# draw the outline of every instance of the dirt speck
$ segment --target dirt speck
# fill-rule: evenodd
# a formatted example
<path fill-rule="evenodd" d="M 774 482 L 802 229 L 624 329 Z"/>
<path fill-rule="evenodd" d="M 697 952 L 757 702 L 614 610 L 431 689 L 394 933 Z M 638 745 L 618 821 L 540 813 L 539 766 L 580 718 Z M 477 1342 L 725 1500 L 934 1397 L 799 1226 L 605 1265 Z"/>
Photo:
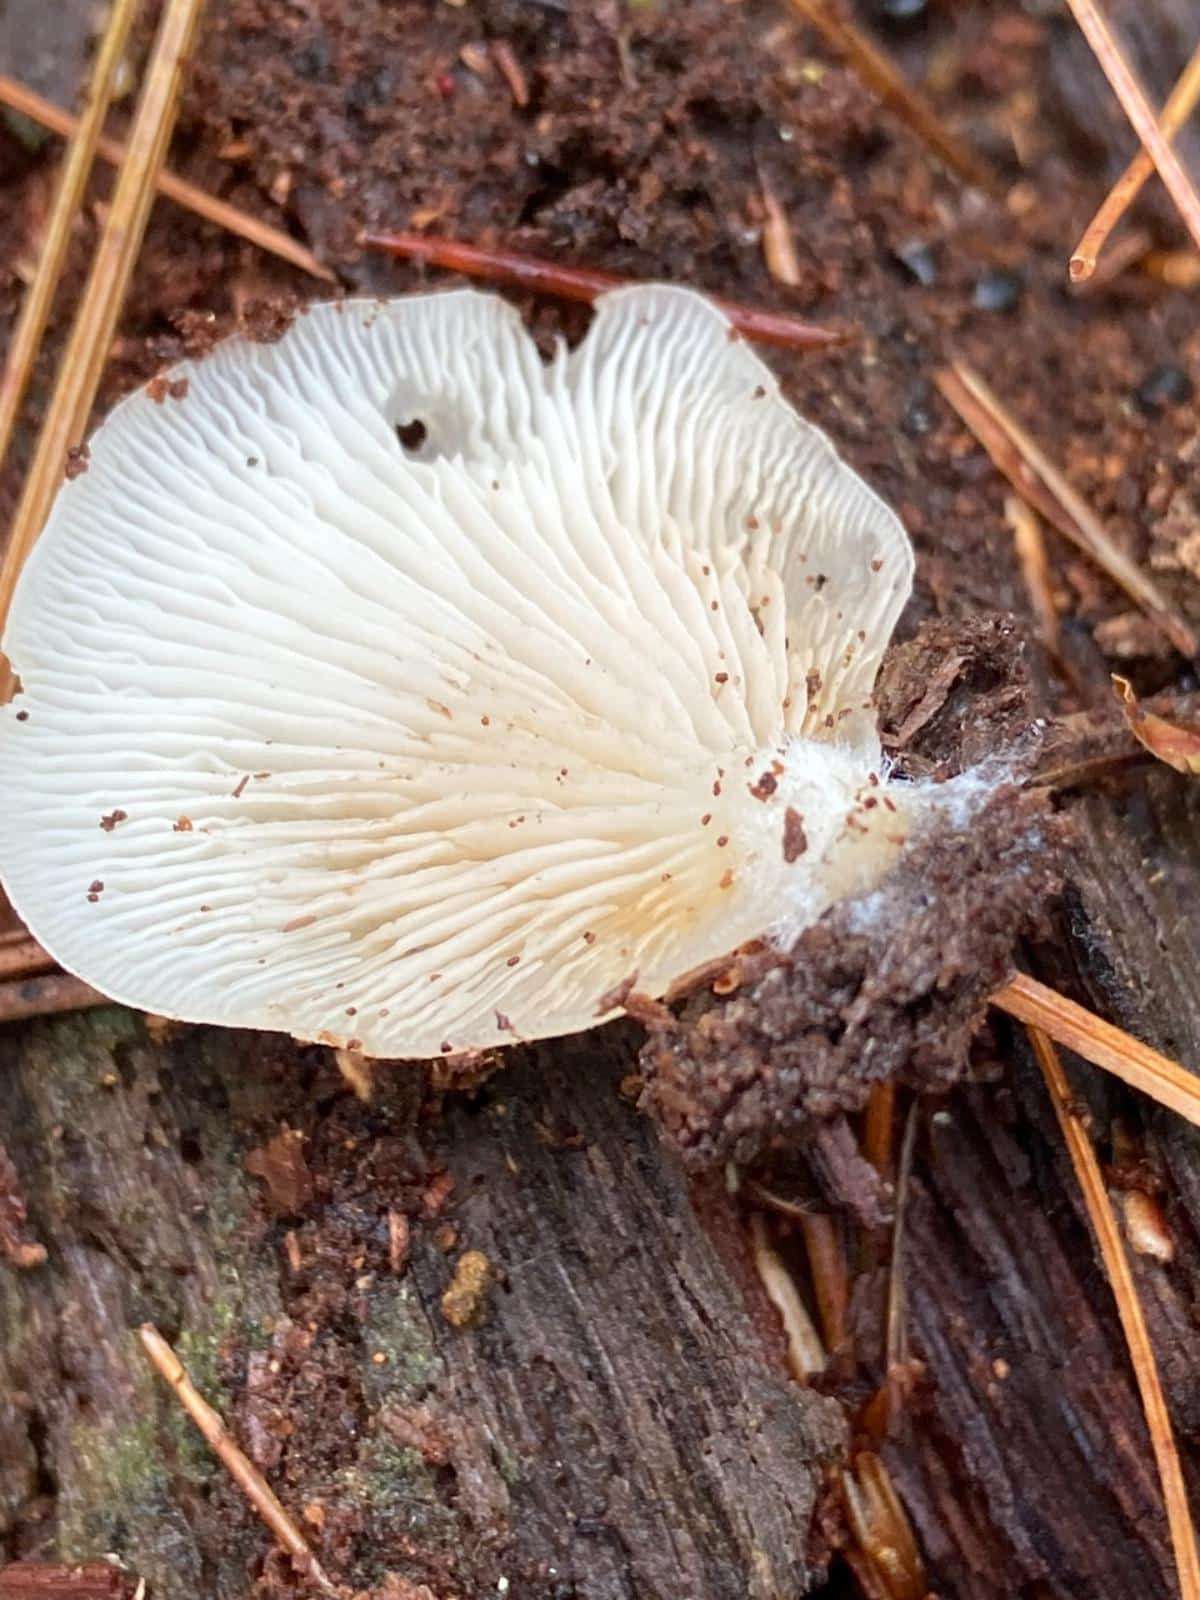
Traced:
<path fill-rule="evenodd" d="M 788 806 L 784 816 L 783 843 L 782 855 L 785 863 L 793 865 L 807 850 L 808 842 L 802 816 L 795 808 Z"/>

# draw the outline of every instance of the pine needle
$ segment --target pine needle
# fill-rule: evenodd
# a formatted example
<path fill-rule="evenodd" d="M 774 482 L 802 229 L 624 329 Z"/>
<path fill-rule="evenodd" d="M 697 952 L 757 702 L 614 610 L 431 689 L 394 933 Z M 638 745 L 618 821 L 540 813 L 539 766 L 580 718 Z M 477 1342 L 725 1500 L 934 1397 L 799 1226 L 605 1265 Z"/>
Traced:
<path fill-rule="evenodd" d="M 262 1475 L 249 1460 L 231 1437 L 222 1418 L 201 1396 L 175 1352 L 154 1326 L 147 1322 L 138 1331 L 143 1348 L 151 1363 L 171 1388 L 207 1443 L 244 1493 L 258 1515 L 292 1559 L 299 1572 L 309 1577 L 324 1594 L 336 1597 L 338 1592 L 322 1569 L 303 1536 Z"/>
<path fill-rule="evenodd" d="M 837 14 L 828 0 L 789 0 L 793 10 L 816 28 L 834 51 L 845 59 L 866 85 L 950 170 L 969 184 L 998 195 L 1002 187 L 991 167 L 948 130 L 931 105 L 912 87 L 890 58 L 853 23 Z"/>
<path fill-rule="evenodd" d="M 534 292 L 589 304 L 599 295 L 633 281 L 600 269 L 576 267 L 503 249 L 475 245 L 456 239 L 404 232 L 384 233 L 367 230 L 360 237 L 361 245 L 408 260 L 432 265 L 490 282 L 510 284 Z M 766 310 L 711 296 L 740 334 L 752 341 L 789 349 L 825 348 L 845 343 L 853 336 L 850 332 L 817 326 L 785 312 Z"/>
<path fill-rule="evenodd" d="M 7 619 L 18 576 L 45 522 L 67 464 L 69 449 L 81 444 L 154 197 L 154 179 L 161 168 L 177 114 L 182 72 L 196 29 L 203 0 L 167 0 L 117 184 L 80 307 L 60 365 L 57 382 L 13 524 L 0 573 L 0 634 Z M 9 698 L 12 687 L 11 667 L 5 662 L 3 668 Z"/>
<path fill-rule="evenodd" d="M 1028 1033 L 1070 1155 L 1113 1292 L 1137 1382 L 1161 1482 L 1182 1600 L 1200 1600 L 1200 1560 L 1180 1461 L 1143 1311 L 1119 1228 L 1086 1127 L 1073 1109 L 1070 1085 L 1054 1045 L 1041 1029 L 1028 1025 Z"/>
<path fill-rule="evenodd" d="M 1153 580 L 1118 547 L 1089 506 L 999 400 L 978 373 L 960 359 L 935 374 L 935 384 L 1016 491 L 1067 538 L 1099 565 L 1161 629 L 1177 650 L 1190 660 L 1200 653 L 1200 639 Z"/>
<path fill-rule="evenodd" d="M 1025 974 L 1017 974 L 1011 982 L 991 996 L 991 1003 L 1027 1026 L 1039 1028 L 1059 1045 L 1066 1047 L 1200 1127 L 1200 1077 L 1073 1001 Z"/>
<path fill-rule="evenodd" d="M 322 281 L 337 283 L 336 274 L 322 264 L 312 252 L 288 234 L 219 199 L 164 167 L 154 180 L 157 192 L 195 214 Z M 69 138 L 80 124 L 72 115 L 13 79 L 0 73 L 0 102 L 19 112 L 40 125 Z M 96 152 L 107 164 L 119 167 L 125 158 L 125 145 L 103 136 L 97 141 Z"/>
<path fill-rule="evenodd" d="M 1200 246 L 1200 197 L 1176 154 L 1161 130 L 1143 88 L 1122 52 L 1110 25 L 1093 0 L 1068 0 L 1071 9 L 1121 105 L 1172 198 L 1187 229 L 1196 243 Z"/>
<path fill-rule="evenodd" d="M 26 294 L 10 340 L 0 386 L 0 463 L 4 461 L 65 263 L 73 227 L 92 166 L 116 78 L 140 0 L 116 0 L 105 30 L 87 91 L 86 111 L 76 124 L 64 158 L 34 279 Z"/>
<path fill-rule="evenodd" d="M 1097 261 L 1107 239 L 1155 169 L 1153 159 L 1147 149 L 1143 146 L 1113 187 L 1083 234 L 1070 260 L 1069 273 L 1073 282 L 1087 282 L 1096 270 Z M 1200 46 L 1198 46 L 1164 105 L 1158 127 L 1163 140 L 1170 142 L 1190 117 L 1200 96 Z"/>

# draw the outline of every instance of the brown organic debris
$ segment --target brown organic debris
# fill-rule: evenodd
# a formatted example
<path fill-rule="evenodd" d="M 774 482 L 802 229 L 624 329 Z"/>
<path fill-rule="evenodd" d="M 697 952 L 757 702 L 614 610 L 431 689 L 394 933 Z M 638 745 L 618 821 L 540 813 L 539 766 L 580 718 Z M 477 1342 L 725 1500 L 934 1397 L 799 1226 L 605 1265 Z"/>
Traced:
<path fill-rule="evenodd" d="M 1130 729 L 1141 745 L 1158 760 L 1185 774 L 1200 775 L 1200 725 L 1192 726 L 1171 720 L 1141 707 L 1130 681 L 1114 674 L 1112 681 Z"/>
<path fill-rule="evenodd" d="M 762 235 L 764 262 L 772 278 L 788 287 L 796 287 L 802 282 L 802 275 L 796 251 L 791 224 L 783 207 L 764 176 L 761 180 L 762 201 L 765 214 Z"/>
<path fill-rule="evenodd" d="M 1116 1076 L 1200 1127 L 1200 1076 L 1026 974 L 1019 973 L 993 995 L 992 1004 L 1028 1026 L 1039 1029 L 1057 1043 Z"/>
<path fill-rule="evenodd" d="M 493 1279 L 493 1269 L 488 1257 L 480 1250 L 466 1250 L 456 1262 L 453 1280 L 441 1297 L 441 1309 L 446 1321 L 456 1328 L 465 1328 L 480 1323 L 486 1314 L 488 1293 Z"/>
<path fill-rule="evenodd" d="M 248 1153 L 245 1160 L 246 1171 L 265 1182 L 269 1206 L 278 1216 L 295 1216 L 305 1210 L 314 1197 L 314 1182 L 304 1154 L 305 1136 L 298 1130 L 284 1126 L 267 1144 Z"/>
<path fill-rule="evenodd" d="M 1040 641 L 1051 656 L 1057 657 L 1059 652 L 1059 618 L 1054 596 L 1049 562 L 1041 522 L 1037 514 L 1023 497 L 1015 493 L 1005 499 L 1005 516 L 1013 535 L 1014 547 L 1028 594 Z"/>
<path fill-rule="evenodd" d="M 991 995 L 1011 973 L 1011 953 L 1018 933 L 1055 887 L 1058 826 L 1040 801 L 1015 785 L 998 788 L 962 826 L 935 828 L 912 845 L 872 899 L 869 916 L 854 901 L 837 904 L 786 953 L 768 949 L 743 961 L 743 984 L 727 999 L 697 991 L 669 1027 L 653 1027 L 639 1057 L 646 1085 L 642 1100 L 689 1163 L 700 1167 L 728 1160 L 750 1161 L 767 1143 L 805 1132 L 864 1106 L 875 1084 L 896 1078 L 920 1090 L 945 1090 L 960 1076 L 972 1038 L 985 1014 Z M 866 1162 L 852 1180 L 877 1177 Z"/>
<path fill-rule="evenodd" d="M 63 1012 L 85 1009 L 110 1004 L 109 998 L 72 975 L 51 971 L 44 976 L 35 976 L 16 981 L 0 983 L 0 1024 Z"/>
<path fill-rule="evenodd" d="M 922 1560 L 913 1530 L 881 1457 L 867 1450 L 856 1454 L 850 1470 L 841 1472 L 841 1482 L 848 1520 L 858 1548 L 858 1554 L 868 1570 L 862 1576 L 868 1580 L 873 1577 L 888 1600 L 927 1600 L 928 1593 Z"/>

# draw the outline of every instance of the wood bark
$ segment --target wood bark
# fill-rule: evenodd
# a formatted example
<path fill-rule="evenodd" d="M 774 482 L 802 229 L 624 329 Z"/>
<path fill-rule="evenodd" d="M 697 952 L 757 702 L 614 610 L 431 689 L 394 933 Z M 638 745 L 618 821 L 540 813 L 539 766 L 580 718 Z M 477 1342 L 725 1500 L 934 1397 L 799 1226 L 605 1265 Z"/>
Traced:
<path fill-rule="evenodd" d="M 9 1030 L 2 1041 L 7 1138 L 46 1266 L 0 1272 L 0 1523 L 12 1552 L 79 1558 L 115 1551 L 162 1596 L 241 1597 L 270 1543 L 136 1348 L 136 1325 L 156 1321 L 341 1580 L 365 1589 L 393 1572 L 444 1597 L 503 1592 L 581 1600 L 772 1599 L 805 1591 L 814 1577 L 809 1531 L 822 1471 L 844 1437 L 839 1408 L 788 1379 L 770 1315 L 738 1283 L 737 1233 L 720 1185 L 693 1193 L 619 1086 L 633 1064 L 632 1039 L 619 1027 L 582 1042 L 526 1052 L 502 1075 L 423 1122 L 417 1075 L 396 1067 L 370 1108 L 359 1104 L 317 1053 L 271 1039 L 191 1029 L 154 1043 L 140 1019 L 114 1009 Z M 486 1258 L 486 1281 L 472 1299 L 442 1302 L 469 1251 Z"/>

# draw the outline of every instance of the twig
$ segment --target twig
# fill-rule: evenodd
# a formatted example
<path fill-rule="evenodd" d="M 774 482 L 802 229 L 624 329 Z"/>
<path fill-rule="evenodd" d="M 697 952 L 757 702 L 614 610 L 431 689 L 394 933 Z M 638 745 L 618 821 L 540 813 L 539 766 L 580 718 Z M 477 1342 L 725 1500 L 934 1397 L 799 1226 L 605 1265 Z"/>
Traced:
<path fill-rule="evenodd" d="M 1000 402 L 980 376 L 963 361 L 959 360 L 935 374 L 936 385 L 1014 488 L 1066 537 L 1093 559 L 1152 618 L 1180 653 L 1192 660 L 1200 650 L 1200 641 L 1192 628 L 1172 606 L 1157 584 L 1117 546 L 1091 509 Z"/>
<path fill-rule="evenodd" d="M 1030 1025 L 1028 1033 L 1070 1155 L 1113 1291 L 1137 1382 L 1161 1482 L 1176 1562 L 1181 1600 L 1200 1600 L 1200 1563 L 1181 1465 L 1145 1319 L 1120 1232 L 1095 1154 L 1083 1123 L 1073 1110 L 1070 1085 L 1054 1045 L 1041 1029 Z"/>
<path fill-rule="evenodd" d="M 1091 278 L 1106 240 L 1154 170 L 1154 160 L 1144 146 L 1138 152 L 1107 196 L 1083 234 L 1070 260 L 1069 271 L 1072 280 L 1078 282 Z M 1164 104 L 1158 126 L 1161 137 L 1169 143 L 1173 139 L 1190 116 L 1200 95 L 1200 46 L 1198 46 Z"/>
<path fill-rule="evenodd" d="M 828 44 L 851 65 L 868 87 L 959 177 L 979 188 L 998 194 L 1002 186 L 990 166 L 948 131 L 930 104 L 911 86 L 887 55 L 853 24 L 834 13 L 827 0 L 790 0 L 793 9 L 819 30 Z"/>
<path fill-rule="evenodd" d="M 109 999 L 78 978 L 64 973 L 53 974 L 0 984 L 0 1024 L 111 1004 Z"/>
<path fill-rule="evenodd" d="M 1157 1051 L 1028 975 L 1020 974 L 991 997 L 992 1004 L 1028 1026 L 1040 1028 L 1059 1045 L 1067 1048 L 1200 1126 L 1200 1078 Z"/>
<path fill-rule="evenodd" d="M 508 251 L 476 246 L 457 240 L 406 233 L 381 233 L 369 231 L 362 233 L 360 241 L 365 247 L 494 282 L 505 283 L 561 298 L 590 304 L 608 290 L 629 285 L 631 281 L 606 271 L 573 267 Z M 798 349 L 824 348 L 845 343 L 853 336 L 846 332 L 823 328 L 784 313 L 761 310 L 712 296 L 736 329 L 748 339 L 775 346 Z"/>
<path fill-rule="evenodd" d="M 1143 88 L 1122 52 L 1110 25 L 1093 0 L 1068 0 L 1071 9 L 1118 99 L 1172 198 L 1188 231 L 1196 243 L 1200 245 L 1200 197 L 1159 125 Z"/>
<path fill-rule="evenodd" d="M 77 123 L 65 155 L 34 279 L 26 294 L 10 340 L 0 387 L 0 463 L 6 456 L 12 432 L 46 326 L 67 253 L 73 225 L 85 188 L 112 93 L 114 80 L 140 0 L 117 0 L 108 21 L 88 88 L 86 110 Z"/>
<path fill-rule="evenodd" d="M 167 0 L 120 174 L 80 307 L 61 361 L 57 382 L 13 524 L 0 573 L 0 634 L 7 619 L 18 575 L 45 522 L 68 459 L 68 450 L 81 442 L 153 200 L 155 176 L 161 168 L 177 112 L 182 70 L 196 29 L 203 0 Z M 5 664 L 3 673 L 11 692 L 11 668 Z"/>
<path fill-rule="evenodd" d="M 325 282 L 337 283 L 336 274 L 322 264 L 310 250 L 286 233 L 215 197 L 164 167 L 154 179 L 157 192 L 194 213 Z M 11 78 L 0 73 L 0 102 L 60 135 L 70 136 L 79 124 L 72 115 Z M 126 147 L 116 140 L 101 137 L 95 151 L 108 164 L 119 167 L 124 160 Z"/>
<path fill-rule="evenodd" d="M 321 1567 L 301 1533 L 266 1481 L 233 1440 L 220 1416 L 197 1391 L 183 1365 L 171 1347 L 152 1324 L 144 1324 L 139 1330 L 139 1338 L 151 1363 L 171 1388 L 207 1443 L 247 1497 L 257 1514 L 289 1555 L 300 1573 L 310 1578 L 325 1595 L 335 1596 L 339 1593 Z"/>

